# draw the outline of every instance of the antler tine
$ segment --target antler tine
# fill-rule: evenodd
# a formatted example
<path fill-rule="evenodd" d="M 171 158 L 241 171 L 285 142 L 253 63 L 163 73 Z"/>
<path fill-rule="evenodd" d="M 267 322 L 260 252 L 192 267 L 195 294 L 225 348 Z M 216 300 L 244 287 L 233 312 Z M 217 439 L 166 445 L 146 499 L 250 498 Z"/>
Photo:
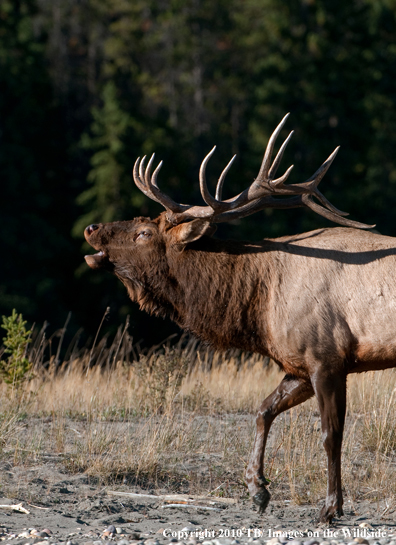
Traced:
<path fill-rule="evenodd" d="M 285 150 L 294 132 L 295 131 L 291 131 L 279 150 L 271 167 L 267 176 L 271 179 L 274 177 L 281 161 Z M 276 180 L 272 182 L 271 181 L 271 185 L 277 186 L 277 182 Z"/>
<path fill-rule="evenodd" d="M 145 168 L 146 154 L 142 159 L 139 166 L 139 175 L 140 179 L 145 186 Z"/>
<path fill-rule="evenodd" d="M 148 186 L 150 178 L 151 169 L 155 158 L 155 153 L 153 153 L 151 157 L 145 170 L 145 174 L 144 178 L 146 186 Z"/>
<path fill-rule="evenodd" d="M 280 188 L 288 190 L 289 188 L 294 186 L 283 186 L 285 185 L 283 185 L 289 176 L 291 172 L 295 165 L 291 165 L 281 177 L 276 180 L 269 180 L 269 184 L 270 188 L 274 188 L 275 190 Z M 293 185 L 298 187 L 301 184 L 295 184 Z"/>
<path fill-rule="evenodd" d="M 201 164 L 199 175 L 200 187 L 202 196 L 204 201 L 215 211 L 222 211 L 230 205 L 221 200 L 222 190 L 223 184 L 226 176 L 232 164 L 235 159 L 236 155 L 232 158 L 223 170 L 219 178 L 216 188 L 215 198 L 211 195 L 208 189 L 206 181 L 206 167 L 209 160 L 212 156 L 215 150 L 216 150 L 216 146 L 214 146 L 204 159 Z"/>
<path fill-rule="evenodd" d="M 218 203 L 215 198 L 213 198 L 208 189 L 206 181 L 206 167 L 209 160 L 212 156 L 216 149 L 215 145 L 210 152 L 206 156 L 202 162 L 200 167 L 199 176 L 199 180 L 201 193 L 202 197 L 206 204 L 213 208 L 214 210 L 218 207 Z"/>
<path fill-rule="evenodd" d="M 323 178 L 326 173 L 334 160 L 341 146 L 338 146 L 326 160 L 312 176 L 305 182 L 298 184 L 308 189 L 312 195 L 316 197 L 327 209 L 340 216 L 346 216 L 350 214 L 340 210 L 330 203 L 326 197 L 318 190 L 318 185 Z"/>
<path fill-rule="evenodd" d="M 236 155 L 234 155 L 224 169 L 221 174 L 216 187 L 215 199 L 220 202 L 222 198 L 222 190 L 225 178 L 228 172 L 236 157 Z"/>
<path fill-rule="evenodd" d="M 310 184 L 310 187 L 317 187 L 319 183 L 322 179 L 328 170 L 335 158 L 341 146 L 337 146 L 335 149 L 319 168 L 309 179 L 301 185 L 306 184 Z"/>
<path fill-rule="evenodd" d="M 138 157 L 135 162 L 134 164 L 133 171 L 133 178 L 135 182 L 135 183 L 140 189 L 139 185 L 140 183 L 139 176 L 139 169 L 140 157 Z"/>
<path fill-rule="evenodd" d="M 140 178 L 139 174 L 140 158 L 139 156 L 134 163 L 133 174 L 134 181 L 137 186 L 143 193 L 147 194 L 146 190 L 145 185 Z"/>
<path fill-rule="evenodd" d="M 162 159 L 154 171 L 153 175 L 151 179 L 149 179 L 149 184 L 153 186 L 158 190 L 159 190 L 157 183 L 157 179 L 159 172 L 162 167 L 163 163 Z"/>
<path fill-rule="evenodd" d="M 365 224 L 343 217 L 347 214 L 343 213 L 341 214 L 338 213 L 323 207 L 316 203 L 311 199 L 311 195 L 305 194 L 300 196 L 303 204 L 308 207 L 316 213 L 332 221 L 348 227 L 367 229 L 374 228 L 375 224 L 371 225 Z"/>
<path fill-rule="evenodd" d="M 258 179 L 262 177 L 267 178 L 270 167 L 270 163 L 275 142 L 288 117 L 289 117 L 290 113 L 287 113 L 283 118 L 274 131 L 271 136 L 268 142 L 263 159 L 257 178 Z"/>

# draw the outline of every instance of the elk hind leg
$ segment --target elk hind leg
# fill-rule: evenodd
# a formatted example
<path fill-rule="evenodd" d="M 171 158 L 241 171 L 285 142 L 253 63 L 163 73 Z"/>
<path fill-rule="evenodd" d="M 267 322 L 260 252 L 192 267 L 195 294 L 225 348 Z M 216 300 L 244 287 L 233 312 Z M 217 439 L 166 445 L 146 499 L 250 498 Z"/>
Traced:
<path fill-rule="evenodd" d="M 328 479 L 327 494 L 325 503 L 320 513 L 319 518 L 320 522 L 330 522 L 336 514 L 343 516 L 343 501 L 341 483 L 341 451 L 344 425 L 346 408 L 346 378 L 345 374 L 331 375 L 318 373 L 312 381 L 316 396 L 318 400 L 321 417 L 323 439 L 323 443 L 327 454 L 328 462 Z"/>
<path fill-rule="evenodd" d="M 246 472 L 245 476 L 249 491 L 254 503 L 258 505 L 260 513 L 264 512 L 270 500 L 270 495 L 268 491 L 265 487 L 268 483 L 264 476 L 263 468 L 264 462 L 264 454 L 269 431 L 272 423 L 276 417 L 283 412 L 303 402 L 313 396 L 314 392 L 311 384 L 309 380 L 300 378 L 287 374 L 278 386 L 264 401 L 259 409 L 256 419 L 256 431 L 254 445 Z"/>

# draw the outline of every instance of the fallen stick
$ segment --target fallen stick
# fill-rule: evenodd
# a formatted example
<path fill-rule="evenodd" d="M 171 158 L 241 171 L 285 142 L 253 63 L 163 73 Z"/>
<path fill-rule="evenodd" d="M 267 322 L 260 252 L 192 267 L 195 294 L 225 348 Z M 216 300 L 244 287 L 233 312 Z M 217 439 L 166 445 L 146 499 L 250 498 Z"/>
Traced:
<path fill-rule="evenodd" d="M 8 509 L 26 514 L 30 514 L 30 511 L 29 511 L 22 506 L 22 503 L 14 505 L 0 505 L 0 509 Z"/>
<path fill-rule="evenodd" d="M 186 504 L 178 503 L 176 504 L 172 504 L 162 505 L 161 508 L 190 508 L 208 510 L 216 511 L 220 511 L 222 510 L 214 507 L 213 507 L 198 505 Z"/>
<path fill-rule="evenodd" d="M 181 501 L 190 502 L 203 501 L 219 503 L 232 504 L 236 504 L 238 500 L 231 498 L 224 498 L 209 496 L 199 496 L 177 495 L 155 495 L 126 492 L 112 491 L 108 490 L 106 494 L 113 495 L 126 496 L 130 497 L 139 498 L 147 498 L 165 501 Z"/>
<path fill-rule="evenodd" d="M 33 505 L 33 504 L 28 503 L 28 505 L 37 509 L 46 510 L 50 510 L 50 508 L 47 508 Z"/>

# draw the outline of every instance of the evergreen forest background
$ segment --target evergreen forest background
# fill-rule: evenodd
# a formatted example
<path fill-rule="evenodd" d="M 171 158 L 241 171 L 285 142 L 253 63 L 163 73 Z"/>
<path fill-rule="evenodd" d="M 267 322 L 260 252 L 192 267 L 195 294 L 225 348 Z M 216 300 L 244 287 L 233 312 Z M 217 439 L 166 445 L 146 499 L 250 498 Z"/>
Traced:
<path fill-rule="evenodd" d="M 342 148 L 320 188 L 334 205 L 351 213 L 350 218 L 377 225 L 379 232 L 396 236 L 396 179 L 396 0 L 0 0 L 0 315 L 10 315 L 13 308 L 40 327 L 47 320 L 50 332 L 62 327 L 70 312 L 69 334 L 81 328 L 85 335 L 93 335 L 108 305 L 111 309 L 106 327 L 115 329 L 130 314 L 130 334 L 148 346 L 160 341 L 177 329 L 169 322 L 148 317 L 128 300 L 125 288 L 111 275 L 88 270 L 82 255 L 92 252 L 83 241 L 83 230 L 89 223 L 133 218 L 137 215 L 157 215 L 162 209 L 142 195 L 133 184 L 132 169 L 136 157 L 153 153 L 165 162 L 159 179 L 162 188 L 178 201 L 199 204 L 198 171 L 202 159 L 215 143 L 218 147 L 207 172 L 213 181 L 234 152 L 238 157 L 226 180 L 225 197 L 235 194 L 251 183 L 257 174 L 268 137 L 286 112 L 292 112 L 282 135 L 296 129 L 280 169 L 296 164 L 289 181 L 302 182 L 311 175 L 338 144 Z M 330 225 L 325 219 L 301 209 L 285 211 L 269 210 L 219 229 L 217 237 L 257 239 Z"/>

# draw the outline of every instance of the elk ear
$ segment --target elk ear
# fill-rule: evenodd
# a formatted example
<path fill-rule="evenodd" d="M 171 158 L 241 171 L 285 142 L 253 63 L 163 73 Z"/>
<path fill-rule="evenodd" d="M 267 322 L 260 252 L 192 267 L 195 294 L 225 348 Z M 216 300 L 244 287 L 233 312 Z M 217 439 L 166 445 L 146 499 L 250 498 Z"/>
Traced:
<path fill-rule="evenodd" d="M 205 235 L 210 236 L 216 231 L 216 226 L 210 223 L 209 221 L 200 219 L 195 219 L 189 222 L 183 223 L 173 228 L 171 231 L 174 241 L 176 245 L 185 245 L 189 243 L 193 242 Z"/>

